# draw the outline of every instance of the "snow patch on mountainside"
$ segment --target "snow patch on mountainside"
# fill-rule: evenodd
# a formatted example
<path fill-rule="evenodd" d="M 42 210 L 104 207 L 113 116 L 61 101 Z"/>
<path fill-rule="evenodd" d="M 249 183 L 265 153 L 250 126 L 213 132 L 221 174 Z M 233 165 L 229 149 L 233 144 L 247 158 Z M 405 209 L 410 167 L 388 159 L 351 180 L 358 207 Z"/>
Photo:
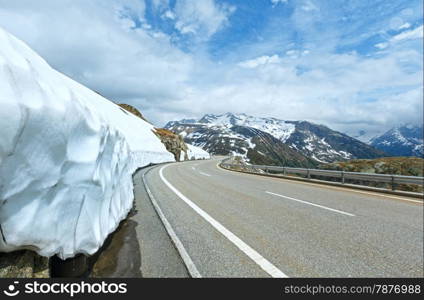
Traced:
<path fill-rule="evenodd" d="M 237 118 L 241 118 L 235 123 L 238 125 L 252 127 L 268 133 L 272 135 L 284 143 L 289 139 L 296 129 L 296 126 L 294 122 L 289 122 L 272 118 L 263 118 L 248 116 L 243 114 L 236 117 Z M 351 158 L 351 154 L 344 151 L 335 151 L 325 140 L 325 138 L 321 138 L 310 132 L 308 132 L 306 137 L 304 140 L 305 145 L 300 150 L 307 154 L 311 157 L 320 162 L 326 161 L 325 156 L 330 155 L 340 156 L 345 159 Z M 292 147 L 296 149 L 298 147 Z"/>
<path fill-rule="evenodd" d="M 204 150 L 198 147 L 188 144 L 187 143 L 188 150 L 187 152 L 189 160 L 190 159 L 197 159 L 195 160 L 202 159 L 210 159 L 210 154 Z"/>
<path fill-rule="evenodd" d="M 320 162 L 326 162 L 325 158 L 331 155 L 335 157 L 339 157 L 346 160 L 352 158 L 352 154 L 342 150 L 341 151 L 337 151 L 332 148 L 331 145 L 326 142 L 325 138 L 320 138 L 314 134 L 310 133 L 304 141 L 305 145 L 303 147 L 309 156 Z"/>
<path fill-rule="evenodd" d="M 132 174 L 137 168 L 153 163 L 173 161 L 173 157 L 153 133 L 153 126 L 53 69 L 26 45 L 0 28 L 0 224 L 1 228 L 0 251 L 5 252 L 21 249 L 32 249 L 44 256 L 58 255 L 62 258 L 72 257 L 78 253 L 92 254 L 97 251 L 109 234 L 116 229 L 120 221 L 125 218 L 132 206 L 133 198 Z"/>
<path fill-rule="evenodd" d="M 273 118 L 263 118 L 259 117 L 249 116 L 245 114 L 237 114 L 228 113 L 220 115 L 207 115 L 198 121 L 198 123 L 206 123 L 209 127 L 218 126 L 222 126 L 226 128 L 230 128 L 235 125 L 240 126 L 245 126 L 254 128 L 268 133 L 272 135 L 283 142 L 287 140 L 295 130 L 295 125 L 291 123 L 281 120 Z"/>

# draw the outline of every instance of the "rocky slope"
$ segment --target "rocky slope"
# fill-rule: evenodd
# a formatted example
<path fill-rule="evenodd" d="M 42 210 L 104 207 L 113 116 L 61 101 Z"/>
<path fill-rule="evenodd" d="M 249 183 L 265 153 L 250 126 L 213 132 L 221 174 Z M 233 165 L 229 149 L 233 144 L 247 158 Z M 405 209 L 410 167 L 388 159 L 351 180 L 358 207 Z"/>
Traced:
<path fill-rule="evenodd" d="M 197 120 L 193 119 L 169 122 L 165 127 L 183 136 L 185 141 L 200 147 L 213 154 L 227 155 L 232 153 L 241 155 L 251 160 L 252 163 L 261 163 L 268 158 L 272 163 L 280 165 L 284 162 L 293 164 L 304 165 L 305 161 L 327 162 L 340 161 L 357 158 L 373 158 L 385 156 L 385 153 L 342 133 L 332 130 L 325 126 L 303 121 L 286 121 L 273 118 L 262 118 L 239 114 L 226 113 L 221 115 L 208 114 Z M 267 143 L 262 142 L 261 137 L 266 139 Z M 302 163 L 299 154 L 304 159 Z M 313 159 L 306 160 L 305 156 Z M 269 150 L 265 152 L 264 146 Z M 293 158 L 288 160 L 287 156 Z M 270 153 L 274 154 L 268 157 Z"/>
<path fill-rule="evenodd" d="M 423 143 L 423 125 L 418 125 L 420 126 L 408 124 L 399 126 L 393 128 L 381 135 L 371 139 L 370 144 L 374 147 L 394 156 L 412 156 L 423 157 L 424 152 Z"/>
<path fill-rule="evenodd" d="M 213 154 L 220 155 L 226 155 L 230 154 L 239 155 L 249 162 L 257 164 L 280 165 L 284 165 L 300 167 L 313 167 L 317 162 L 295 151 L 270 134 L 251 127 L 241 126 L 234 126 L 228 127 L 217 125 L 210 126 L 203 124 L 195 123 L 190 124 L 167 126 L 167 127 L 183 136 L 186 142 L 202 148 Z"/>
<path fill-rule="evenodd" d="M 295 121 L 295 130 L 286 141 L 287 144 L 306 155 L 311 157 L 321 162 L 327 162 L 340 161 L 358 158 L 375 158 L 385 156 L 385 153 L 376 149 L 371 146 L 344 134 L 333 130 L 323 125 L 319 125 L 304 121 Z"/>
<path fill-rule="evenodd" d="M 181 136 L 176 134 L 169 130 L 161 128 L 155 128 L 153 131 L 160 139 L 165 146 L 167 150 L 168 151 L 173 154 L 176 161 L 187 160 L 189 159 L 187 151 L 188 151 L 188 148 L 186 144 Z"/>
<path fill-rule="evenodd" d="M 50 277 L 49 268 L 49 259 L 38 255 L 35 252 L 27 250 L 22 250 L 9 253 L 0 253 L 0 278 L 46 278 Z"/>
<path fill-rule="evenodd" d="M 128 104 L 120 103 L 121 104 L 117 104 L 123 109 L 124 109 L 124 113 L 126 111 L 130 112 L 140 118 L 144 120 L 145 121 L 150 123 L 141 113 L 141 112 L 134 107 Z"/>
<path fill-rule="evenodd" d="M 208 158 L 210 157 L 208 153 L 191 145 L 187 145 L 184 141 L 182 137 L 169 130 L 162 128 L 154 128 L 152 131 L 161 141 L 165 146 L 167 151 L 171 153 L 174 157 L 175 161 L 182 161 L 192 159 L 197 159 Z M 148 122 L 144 117 L 139 110 L 132 106 L 127 104 L 118 104 L 125 113 L 129 112 L 133 114 L 147 122 Z"/>

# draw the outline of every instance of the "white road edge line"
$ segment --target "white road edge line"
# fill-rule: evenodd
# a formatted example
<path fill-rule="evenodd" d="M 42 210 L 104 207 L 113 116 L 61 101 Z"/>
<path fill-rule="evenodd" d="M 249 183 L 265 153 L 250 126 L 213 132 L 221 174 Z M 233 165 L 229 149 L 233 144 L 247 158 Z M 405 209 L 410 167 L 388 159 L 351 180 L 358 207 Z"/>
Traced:
<path fill-rule="evenodd" d="M 199 171 L 200 174 L 206 176 L 212 176 L 208 174 L 203 172 Z"/>
<path fill-rule="evenodd" d="M 293 181 L 295 180 L 286 179 L 287 180 L 293 183 L 300 184 L 315 186 L 319 188 L 323 188 L 337 190 L 344 192 L 350 192 L 354 193 L 365 194 L 374 196 L 400 200 L 410 202 L 423 204 L 423 201 L 417 200 L 413 200 L 394 196 L 380 193 L 376 192 L 368 192 L 364 191 L 354 190 L 354 188 L 348 187 L 340 187 L 322 184 L 299 181 Z M 280 179 L 275 177 L 274 177 L 274 179 Z M 280 178 L 284 180 L 285 178 Z"/>
<path fill-rule="evenodd" d="M 163 170 L 170 165 L 166 165 L 160 168 L 159 173 L 160 177 L 165 184 L 182 200 L 216 229 L 257 264 L 261 268 L 272 277 L 277 278 L 285 278 L 289 277 L 262 256 L 256 251 L 244 242 L 234 234 L 213 218 L 185 196 L 171 184 L 168 181 L 163 174 Z"/>
<path fill-rule="evenodd" d="M 325 209 L 331 211 L 346 215 L 351 216 L 356 216 L 353 214 L 349 213 L 335 209 L 320 205 L 305 201 L 297 199 L 282 195 L 267 191 L 264 192 L 266 193 L 280 197 L 295 201 L 309 205 Z"/>
<path fill-rule="evenodd" d="M 184 263 L 189 273 L 192 278 L 203 278 L 189 255 L 182 243 L 178 237 L 167 219 L 163 213 L 156 200 L 150 190 L 146 182 L 145 178 L 145 174 L 143 174 L 142 177 L 143 182 L 150 199 L 168 234 L 172 240 Z"/>

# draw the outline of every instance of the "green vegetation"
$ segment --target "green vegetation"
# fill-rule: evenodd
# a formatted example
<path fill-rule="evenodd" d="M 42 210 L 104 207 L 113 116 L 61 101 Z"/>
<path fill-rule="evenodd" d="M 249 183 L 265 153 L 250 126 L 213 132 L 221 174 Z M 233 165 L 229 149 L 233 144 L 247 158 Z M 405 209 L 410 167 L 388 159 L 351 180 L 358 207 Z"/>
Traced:
<path fill-rule="evenodd" d="M 358 159 L 341 162 L 338 162 L 318 165 L 320 169 L 339 170 L 354 172 L 358 172 L 382 174 L 391 174 L 411 176 L 423 176 L 424 159 L 415 157 L 384 157 L 386 158 L 370 159 Z"/>
<path fill-rule="evenodd" d="M 319 169 L 336 170 L 351 172 L 373 173 L 378 174 L 390 174 L 410 176 L 423 176 L 424 159 L 415 157 L 383 157 L 385 158 L 371 159 L 358 159 L 341 162 L 322 164 L 318 166 Z M 422 186 L 404 185 L 400 185 L 398 189 L 417 192 L 422 192 L 423 190 Z"/>

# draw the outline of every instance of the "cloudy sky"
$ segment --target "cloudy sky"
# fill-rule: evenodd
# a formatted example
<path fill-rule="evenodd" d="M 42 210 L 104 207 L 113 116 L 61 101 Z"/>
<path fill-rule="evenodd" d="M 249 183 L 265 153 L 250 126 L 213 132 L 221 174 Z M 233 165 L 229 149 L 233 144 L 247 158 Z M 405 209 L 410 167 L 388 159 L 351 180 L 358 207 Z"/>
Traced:
<path fill-rule="evenodd" d="M 131 104 L 140 109 L 144 115 L 159 126 L 171 120 L 189 117 L 199 117 L 206 113 L 234 112 L 292 120 L 306 120 L 327 125 L 332 128 L 353 134 L 361 129 L 377 132 L 403 122 L 422 123 L 423 31 L 423 0 L 233 0 L 31 0 L 0 0 L 0 25 L 27 43 L 55 68 L 112 100 Z"/>

